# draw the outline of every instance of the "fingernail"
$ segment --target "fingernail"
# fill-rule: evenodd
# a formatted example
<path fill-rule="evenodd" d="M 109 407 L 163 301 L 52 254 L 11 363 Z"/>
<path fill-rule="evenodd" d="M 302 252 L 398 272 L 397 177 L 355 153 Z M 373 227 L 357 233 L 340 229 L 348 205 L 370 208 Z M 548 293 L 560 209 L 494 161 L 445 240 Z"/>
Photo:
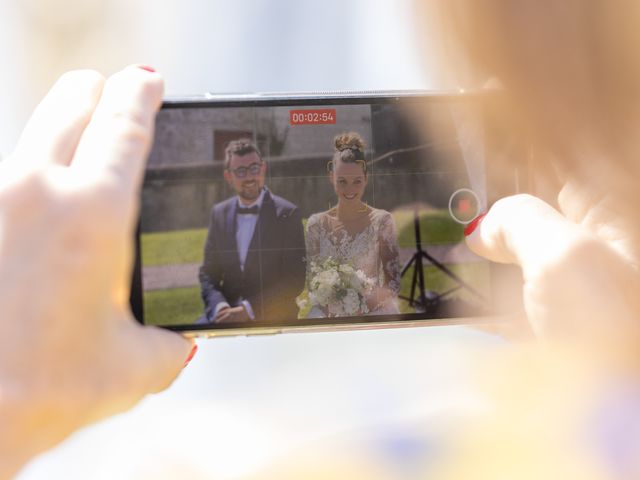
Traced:
<path fill-rule="evenodd" d="M 146 65 L 139 64 L 141 65 L 137 65 L 137 67 L 143 70 L 147 71 L 151 73 L 155 73 L 156 71 L 153 67 Z"/>
<path fill-rule="evenodd" d="M 464 230 L 464 235 L 467 236 L 471 235 L 475 230 L 479 224 L 486 215 L 487 213 L 485 212 L 479 215 L 468 224 L 467 225 Z"/>
<path fill-rule="evenodd" d="M 183 370 L 188 365 L 195 355 L 198 349 L 198 345 L 196 344 L 194 344 L 192 348 L 190 353 L 185 361 L 184 365 L 183 366 Z"/>

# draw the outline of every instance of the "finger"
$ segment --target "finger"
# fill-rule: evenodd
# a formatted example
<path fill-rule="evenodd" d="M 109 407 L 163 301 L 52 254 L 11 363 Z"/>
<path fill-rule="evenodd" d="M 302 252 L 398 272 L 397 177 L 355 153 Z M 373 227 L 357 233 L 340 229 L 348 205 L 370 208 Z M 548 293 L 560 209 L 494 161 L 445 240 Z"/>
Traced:
<path fill-rule="evenodd" d="M 600 199 L 596 197 L 595 192 L 590 191 L 581 186 L 577 181 L 569 178 L 564 184 L 558 195 L 558 203 L 560 210 L 566 218 L 576 223 L 582 223 L 592 207 L 598 203 Z"/>
<path fill-rule="evenodd" d="M 136 192 L 140 182 L 153 133 L 155 116 L 162 101 L 163 89 L 163 81 L 160 75 L 142 68 L 131 66 L 111 76 L 106 82 L 99 102 L 92 117 L 81 138 L 71 167 L 99 182 L 115 186 L 128 198 Z"/>
<path fill-rule="evenodd" d="M 543 201 L 529 195 L 518 195 L 497 201 L 475 229 L 467 237 L 467 244 L 473 252 L 494 261 L 521 265 L 525 282 L 524 297 L 525 310 L 535 332 L 549 338 L 569 338 L 581 335 L 585 338 L 603 338 L 608 335 L 626 334 L 635 328 L 639 286 L 637 273 L 619 254 L 587 229 L 568 220 Z"/>
<path fill-rule="evenodd" d="M 138 359 L 141 375 L 140 385 L 146 390 L 142 394 L 159 392 L 169 387 L 185 366 L 195 343 L 174 332 L 156 327 L 134 325 L 139 330 L 138 349 L 141 355 Z"/>
<path fill-rule="evenodd" d="M 570 220 L 580 225 L 604 241 L 635 266 L 640 263 L 640 252 L 637 238 L 633 235 L 634 227 L 627 222 L 626 218 L 633 218 L 632 214 L 627 217 L 615 213 L 625 210 L 626 205 L 622 203 L 612 195 L 601 195 L 596 190 L 574 180 L 568 180 L 558 195 L 558 202 L 561 212 Z"/>
<path fill-rule="evenodd" d="M 490 260 L 502 263 L 513 263 L 521 266 L 526 279 L 528 275 L 538 270 L 540 266 L 554 262 L 570 249 L 581 242 L 591 240 L 590 235 L 576 224 L 567 220 L 556 210 L 538 198 L 528 195 L 517 195 L 504 198 L 496 202 L 472 233 L 466 237 L 467 244 L 473 252 Z"/>
<path fill-rule="evenodd" d="M 105 78 L 97 72 L 89 70 L 80 70 L 66 73 L 56 82 L 49 92 L 36 108 L 25 128 L 15 149 L 13 159 L 34 164 L 43 164 L 48 163 L 64 165 L 69 165 L 72 159 L 82 133 L 87 125 L 100 97 Z"/>

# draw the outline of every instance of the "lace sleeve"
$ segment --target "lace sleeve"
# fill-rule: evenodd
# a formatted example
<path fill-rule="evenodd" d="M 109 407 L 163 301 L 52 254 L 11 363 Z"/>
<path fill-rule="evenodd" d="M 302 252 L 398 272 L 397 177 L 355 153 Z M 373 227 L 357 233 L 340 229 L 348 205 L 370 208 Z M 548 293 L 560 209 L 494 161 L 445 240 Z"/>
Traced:
<path fill-rule="evenodd" d="M 391 214 L 387 212 L 381 221 L 379 229 L 380 253 L 380 258 L 384 275 L 385 286 L 391 290 L 396 296 L 400 290 L 400 277 L 401 269 L 399 257 L 399 249 L 397 239 L 397 233 L 395 223 Z"/>
<path fill-rule="evenodd" d="M 306 256 L 307 280 L 309 275 L 311 262 L 316 261 L 320 253 L 320 237 L 321 231 L 320 220 L 316 214 L 309 216 L 307 224 L 307 231 L 305 243 L 306 243 Z"/>

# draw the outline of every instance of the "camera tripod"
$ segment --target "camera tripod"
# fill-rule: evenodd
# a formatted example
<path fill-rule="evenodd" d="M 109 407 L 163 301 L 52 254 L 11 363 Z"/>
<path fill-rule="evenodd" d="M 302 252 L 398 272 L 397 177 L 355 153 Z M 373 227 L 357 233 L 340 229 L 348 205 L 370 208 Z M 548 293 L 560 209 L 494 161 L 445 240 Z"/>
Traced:
<path fill-rule="evenodd" d="M 484 296 L 476 290 L 446 266 L 438 261 L 425 250 L 422 246 L 418 211 L 418 207 L 414 211 L 414 228 L 416 244 L 416 251 L 404 266 L 401 272 L 401 278 L 407 273 L 411 266 L 414 266 L 410 293 L 408 297 L 400 294 L 399 298 L 406 300 L 411 307 L 415 308 L 417 312 L 423 313 L 438 306 L 443 299 L 454 292 L 462 288 L 466 289 L 484 301 Z M 426 289 L 424 269 L 423 261 L 425 260 L 429 262 L 456 282 L 456 286 L 441 293 L 434 292 Z"/>

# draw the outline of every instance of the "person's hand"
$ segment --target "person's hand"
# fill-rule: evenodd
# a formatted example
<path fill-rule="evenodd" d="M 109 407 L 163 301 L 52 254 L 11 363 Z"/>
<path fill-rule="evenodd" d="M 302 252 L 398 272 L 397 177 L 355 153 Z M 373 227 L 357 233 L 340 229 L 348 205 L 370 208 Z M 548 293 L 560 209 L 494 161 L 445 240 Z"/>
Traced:
<path fill-rule="evenodd" d="M 214 320 L 215 323 L 231 323 L 246 322 L 250 320 L 250 318 L 245 308 L 241 305 L 242 306 L 224 308 L 219 311 Z"/>
<path fill-rule="evenodd" d="M 535 333 L 542 338 L 599 342 L 613 346 L 620 340 L 637 341 L 640 316 L 640 280 L 635 256 L 632 248 L 633 226 L 623 222 L 605 198 L 595 198 L 574 182 L 568 182 L 558 197 L 561 213 L 539 199 L 528 195 L 518 195 L 497 201 L 467 238 L 467 243 L 472 251 L 493 261 L 518 264 L 522 267 L 524 282 L 523 300 L 527 315 Z"/>
<path fill-rule="evenodd" d="M 0 376 L 0 478 L 10 474 L 31 456 L 59 442 L 81 425 L 130 407 L 146 394 L 166 388 L 182 369 L 193 343 L 170 331 L 138 325 L 129 309 L 129 290 L 133 253 L 133 236 L 138 210 L 139 186 L 153 133 L 154 119 L 163 95 L 163 81 L 159 74 L 130 66 L 106 80 L 94 71 L 80 71 L 64 74 L 37 108 L 26 127 L 13 154 L 0 164 Z"/>
<path fill-rule="evenodd" d="M 375 286 L 366 296 L 366 301 L 367 307 L 369 312 L 372 312 L 384 305 L 390 300 L 393 300 L 394 296 L 392 290 L 387 287 L 383 286 Z"/>

